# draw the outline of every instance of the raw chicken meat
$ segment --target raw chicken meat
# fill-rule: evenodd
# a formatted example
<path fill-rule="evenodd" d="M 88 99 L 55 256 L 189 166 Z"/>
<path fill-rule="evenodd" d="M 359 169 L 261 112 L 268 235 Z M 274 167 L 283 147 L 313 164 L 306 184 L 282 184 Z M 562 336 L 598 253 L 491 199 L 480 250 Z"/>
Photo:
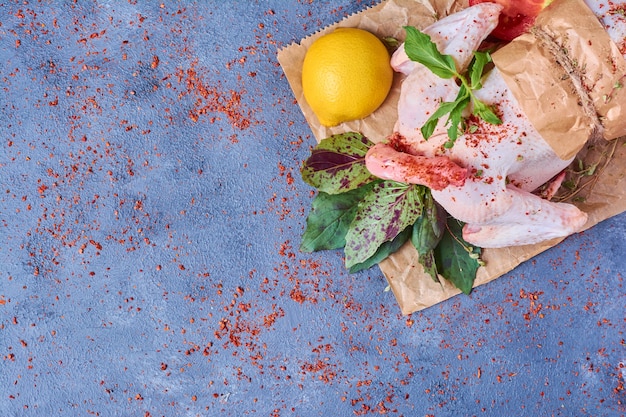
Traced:
<path fill-rule="evenodd" d="M 572 161 L 559 158 L 526 118 L 495 67 L 483 80 L 483 87 L 475 92 L 478 99 L 492 106 L 504 123 L 500 125 L 492 125 L 473 117 L 468 120 L 474 127 L 471 133 L 461 135 L 451 149 L 443 148 L 448 139 L 445 117 L 441 119 L 432 136 L 426 141 L 419 130 L 442 101 L 454 101 L 459 90 L 455 81 L 442 79 L 420 64 L 410 61 L 401 46 L 390 61 L 395 70 L 406 75 L 401 88 L 395 132 L 385 143 L 380 143 L 371 148 L 366 157 L 367 167 L 374 175 L 386 179 L 425 185 L 431 188 L 433 197 L 452 216 L 464 222 L 463 237 L 472 244 L 485 248 L 532 244 L 548 239 L 567 236 L 582 229 L 587 220 L 587 215 L 571 204 L 549 202 L 531 192 L 564 170 Z M 496 25 L 501 7 L 492 3 L 482 3 L 439 20 L 424 30 L 442 53 L 452 55 L 459 69 L 467 68 L 473 53 Z"/>

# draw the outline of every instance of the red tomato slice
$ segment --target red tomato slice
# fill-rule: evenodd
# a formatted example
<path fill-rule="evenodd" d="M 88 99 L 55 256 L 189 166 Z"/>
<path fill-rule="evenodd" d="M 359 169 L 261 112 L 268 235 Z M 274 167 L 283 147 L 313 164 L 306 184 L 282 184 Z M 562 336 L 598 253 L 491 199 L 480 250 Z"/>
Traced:
<path fill-rule="evenodd" d="M 469 0 L 469 4 L 473 5 L 486 2 L 498 3 L 504 7 L 499 19 L 499 24 L 494 30 L 491 35 L 501 40 L 510 41 L 528 30 L 534 22 L 535 18 L 543 8 L 547 6 L 552 0 Z"/>

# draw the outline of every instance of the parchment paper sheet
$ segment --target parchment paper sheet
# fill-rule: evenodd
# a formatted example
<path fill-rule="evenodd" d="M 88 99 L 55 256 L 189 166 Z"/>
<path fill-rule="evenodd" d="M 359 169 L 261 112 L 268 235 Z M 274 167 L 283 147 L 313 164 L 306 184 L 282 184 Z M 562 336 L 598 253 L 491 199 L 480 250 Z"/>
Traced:
<path fill-rule="evenodd" d="M 381 37 L 391 36 L 400 40 L 404 39 L 403 25 L 411 25 L 421 29 L 438 19 L 469 6 L 466 0 L 386 0 L 376 6 L 346 18 L 335 24 L 322 29 L 308 37 L 279 51 L 278 59 L 302 111 L 314 135 L 318 142 L 333 134 L 354 131 L 360 132 L 376 143 L 383 140 L 392 133 L 397 114 L 396 108 L 402 79 L 400 74 L 396 74 L 392 90 L 384 103 L 376 112 L 364 119 L 346 123 L 330 128 L 322 127 L 304 99 L 301 86 L 301 65 L 308 47 L 318 37 L 339 27 L 357 27 L 365 29 Z M 397 252 L 379 264 L 395 296 L 402 313 L 407 314 L 424 309 L 457 295 L 461 292 L 441 278 L 443 285 L 434 282 L 424 271 L 418 261 L 418 253 L 411 244 L 407 244 Z M 626 147 L 621 137 L 617 143 L 614 159 L 601 174 L 590 195 L 581 203 L 575 203 L 590 215 L 586 228 L 626 210 Z M 489 282 L 510 271 L 523 262 L 559 243 L 562 238 L 536 245 L 484 250 L 482 258 L 487 264 L 478 270 L 475 287 Z M 597 158 L 597 152 L 592 152 L 590 158 Z M 568 136 L 566 130 L 563 134 L 564 141 Z"/>

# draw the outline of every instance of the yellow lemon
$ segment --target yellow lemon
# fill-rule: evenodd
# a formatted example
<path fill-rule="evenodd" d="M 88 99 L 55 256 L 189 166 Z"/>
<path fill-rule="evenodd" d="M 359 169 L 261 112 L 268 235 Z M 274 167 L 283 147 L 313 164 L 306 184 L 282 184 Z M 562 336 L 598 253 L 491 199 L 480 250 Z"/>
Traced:
<path fill-rule="evenodd" d="M 354 28 L 339 28 L 332 32 L 322 36 L 312 43 L 305 56 L 302 71 L 302 84 L 304 97 L 322 125 L 327 126 L 334 126 L 343 122 L 363 118 L 375 111 L 384 101 L 388 94 L 393 80 L 393 71 L 390 65 L 390 56 L 383 42 L 373 34 L 365 30 Z"/>

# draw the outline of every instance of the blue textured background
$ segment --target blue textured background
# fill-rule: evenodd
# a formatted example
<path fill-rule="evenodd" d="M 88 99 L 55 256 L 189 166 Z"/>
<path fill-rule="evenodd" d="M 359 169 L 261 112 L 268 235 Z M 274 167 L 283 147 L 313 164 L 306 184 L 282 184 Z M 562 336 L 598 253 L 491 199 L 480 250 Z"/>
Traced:
<path fill-rule="evenodd" d="M 297 249 L 313 191 L 299 178 L 299 166 L 315 142 L 276 60 L 277 50 L 376 1 L 267 1 L 223 2 L 0 2 L 0 343 L 0 416 L 243 416 L 341 416 L 362 415 L 427 416 L 625 416 L 626 332 L 624 291 L 626 216 L 620 215 L 568 240 L 486 286 L 410 316 L 402 316 L 378 268 L 351 276 L 344 271 L 340 251 L 303 255 Z"/>

